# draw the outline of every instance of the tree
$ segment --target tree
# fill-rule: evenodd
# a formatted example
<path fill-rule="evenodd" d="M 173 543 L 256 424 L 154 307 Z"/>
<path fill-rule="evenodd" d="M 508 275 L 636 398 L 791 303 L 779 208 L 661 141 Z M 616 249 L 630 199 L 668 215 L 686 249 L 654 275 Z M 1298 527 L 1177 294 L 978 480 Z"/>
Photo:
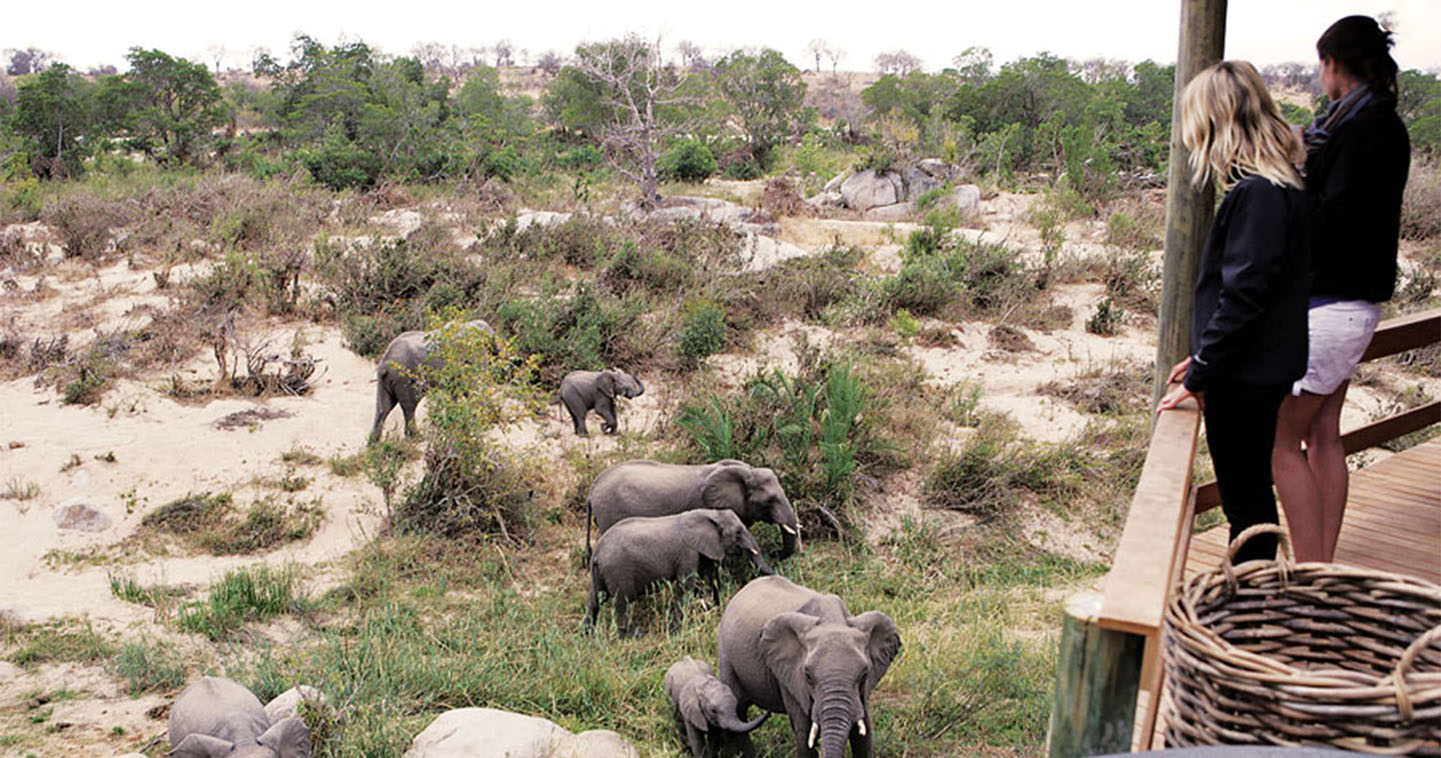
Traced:
<path fill-rule="evenodd" d="M 20 84 L 15 110 L 11 120 L 12 129 L 27 140 L 31 167 L 36 175 L 46 179 L 61 178 L 79 173 L 90 142 L 86 140 L 91 128 L 89 96 L 93 87 L 65 64 L 59 63 L 45 68 L 40 74 Z"/>
<path fill-rule="evenodd" d="M 716 65 L 716 86 L 738 120 L 749 150 L 758 162 L 763 162 L 766 154 L 773 146 L 797 130 L 806 88 L 798 69 L 787 61 L 779 51 L 767 48 L 754 55 L 739 51 L 722 58 Z"/>
<path fill-rule="evenodd" d="M 513 42 L 507 39 L 502 39 L 495 43 L 491 49 L 495 57 L 495 67 L 498 68 L 512 66 L 514 61 L 514 55 L 515 51 Z"/>
<path fill-rule="evenodd" d="M 212 130 L 226 121 L 227 109 L 218 86 L 205 65 L 170 56 L 162 51 L 132 48 L 126 56 L 131 68 L 122 78 L 108 80 L 102 90 L 114 92 L 123 104 L 123 111 L 112 115 L 128 134 L 127 144 L 164 163 L 193 163 L 211 139 Z"/>
<path fill-rule="evenodd" d="M 880 74 L 893 74 L 899 77 L 904 78 L 914 71 L 919 71 L 921 67 L 921 62 L 919 58 L 904 50 L 898 50 L 877 55 L 874 61 Z"/>
<path fill-rule="evenodd" d="M 676 45 L 676 51 L 682 60 L 682 66 L 688 70 L 695 72 L 709 71 L 711 67 L 710 61 L 706 59 L 702 48 L 698 45 L 689 41 L 683 40 Z"/>
<path fill-rule="evenodd" d="M 820 71 L 822 57 L 830 53 L 830 45 L 826 40 L 819 38 L 811 40 L 807 46 L 807 51 L 811 53 L 814 57 L 815 65 L 815 70 L 818 74 Z"/>
<path fill-rule="evenodd" d="M 683 81 L 674 68 L 663 63 L 658 42 L 653 44 L 633 34 L 623 38 L 577 46 L 575 61 L 566 69 L 575 72 L 569 81 L 580 86 L 576 92 L 593 98 L 580 110 L 572 110 L 571 115 L 584 114 L 594 122 L 587 125 L 616 169 L 637 184 L 642 208 L 651 209 L 659 199 L 657 190 L 659 179 L 656 164 L 660 145 L 668 137 L 685 131 L 685 117 L 695 101 L 681 93 Z"/>
<path fill-rule="evenodd" d="M 838 47 L 832 46 L 826 50 L 826 56 L 830 62 L 833 75 L 835 75 L 839 60 L 845 58 L 845 51 Z"/>
<path fill-rule="evenodd" d="M 982 84 L 992 76 L 993 54 L 988 48 L 981 46 L 973 46 L 965 49 L 952 60 L 957 73 L 964 82 L 974 85 Z"/>
<path fill-rule="evenodd" d="M 43 72 L 53 62 L 54 56 L 49 52 L 33 47 L 22 49 L 7 50 L 9 61 L 6 73 L 12 76 L 18 76 Z"/>
<path fill-rule="evenodd" d="M 537 62 L 537 68 L 544 74 L 549 77 L 553 77 L 557 75 L 563 66 L 563 62 L 559 55 L 553 51 L 548 50 L 541 54 Z"/>

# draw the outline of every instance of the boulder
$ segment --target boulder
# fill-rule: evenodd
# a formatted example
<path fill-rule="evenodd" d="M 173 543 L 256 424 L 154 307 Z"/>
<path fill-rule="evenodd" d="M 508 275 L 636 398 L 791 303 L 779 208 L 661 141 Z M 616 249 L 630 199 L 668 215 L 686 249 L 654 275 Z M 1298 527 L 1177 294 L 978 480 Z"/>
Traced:
<path fill-rule="evenodd" d="M 58 506 L 54 512 L 54 519 L 60 529 L 74 530 L 92 532 L 98 532 L 109 528 L 112 523 L 111 519 L 102 512 L 94 505 L 76 497 Z"/>
<path fill-rule="evenodd" d="M 842 183 L 840 191 L 846 206 L 856 211 L 865 211 L 875 207 L 895 204 L 904 200 L 901 177 L 893 172 L 879 173 L 873 170 L 864 170 L 853 175 Z"/>
<path fill-rule="evenodd" d="M 955 188 L 953 195 L 956 208 L 964 214 L 978 214 L 980 210 L 980 190 L 975 184 L 965 184 Z"/>
<path fill-rule="evenodd" d="M 569 213 L 538 210 L 521 210 L 515 218 L 517 231 L 523 231 L 533 225 L 538 225 L 545 227 L 557 225 L 570 220 L 573 215 Z"/>
<path fill-rule="evenodd" d="M 822 193 L 827 193 L 834 192 L 839 193 L 841 186 L 847 177 L 846 172 L 840 172 L 828 181 L 823 187 Z"/>
<path fill-rule="evenodd" d="M 272 724 L 277 722 L 284 718 L 300 716 L 299 706 L 302 701 L 314 702 L 322 706 L 328 705 L 328 701 L 323 692 L 307 685 L 299 685 L 280 694 L 264 706 L 267 717 Z"/>
<path fill-rule="evenodd" d="M 890 205 L 877 207 L 866 211 L 865 216 L 868 220 L 891 221 L 907 220 L 912 217 L 915 212 L 914 202 L 908 201 Z"/>
<path fill-rule="evenodd" d="M 825 190 L 811 197 L 806 198 L 805 202 L 810 205 L 817 208 L 832 207 L 840 207 L 844 205 L 844 198 L 838 190 Z"/>
<path fill-rule="evenodd" d="M 403 758 L 637 758 L 635 749 L 613 732 L 597 730 L 574 735 L 548 719 L 489 708 L 462 708 L 443 713 L 414 738 Z"/>
<path fill-rule="evenodd" d="M 950 172 L 949 166 L 943 161 L 933 158 L 919 160 L 916 164 L 916 168 L 920 171 L 933 178 L 943 181 L 947 178 Z"/>
<path fill-rule="evenodd" d="M 904 179 L 905 183 L 905 200 L 914 201 L 924 194 L 935 189 L 942 187 L 944 183 L 942 179 L 931 175 L 922 170 L 917 166 L 912 166 L 905 171 Z"/>
<path fill-rule="evenodd" d="M 421 227 L 424 218 L 418 211 L 407 209 L 392 209 L 370 217 L 369 221 L 374 224 L 392 227 L 400 237 L 407 238 Z"/>
<path fill-rule="evenodd" d="M 763 271 L 785 260 L 809 255 L 806 249 L 792 243 L 781 241 L 769 236 L 751 233 L 742 240 L 738 255 L 742 263 L 741 270 L 754 272 Z"/>

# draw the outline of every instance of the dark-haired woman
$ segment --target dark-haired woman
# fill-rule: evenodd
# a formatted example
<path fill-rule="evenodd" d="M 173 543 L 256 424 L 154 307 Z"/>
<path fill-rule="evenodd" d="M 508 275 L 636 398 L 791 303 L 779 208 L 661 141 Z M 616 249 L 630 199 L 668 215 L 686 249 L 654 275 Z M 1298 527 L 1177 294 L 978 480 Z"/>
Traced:
<path fill-rule="evenodd" d="M 1348 473 L 1339 431 L 1341 411 L 1350 378 L 1379 321 L 1379 304 L 1391 298 L 1395 284 L 1401 199 L 1409 167 L 1410 151 L 1407 133 L 1395 110 L 1397 99 L 1397 65 L 1390 55 L 1391 35 L 1368 16 L 1350 16 L 1337 21 L 1317 40 L 1321 84 L 1332 102 L 1304 132 L 1306 188 L 1314 201 L 1308 367 L 1280 408 L 1272 460 L 1273 473 L 1298 561 L 1332 561 L 1347 499 Z"/>

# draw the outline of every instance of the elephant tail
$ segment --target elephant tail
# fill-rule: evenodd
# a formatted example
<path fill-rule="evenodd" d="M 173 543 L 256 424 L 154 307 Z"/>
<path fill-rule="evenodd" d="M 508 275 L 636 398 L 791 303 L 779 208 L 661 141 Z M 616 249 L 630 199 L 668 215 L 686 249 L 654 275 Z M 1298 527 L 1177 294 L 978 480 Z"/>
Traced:
<path fill-rule="evenodd" d="M 586 526 L 585 535 L 586 557 L 587 564 L 589 564 L 592 555 L 591 536 L 591 530 L 593 510 L 589 498 L 587 498 L 586 505 L 586 514 L 585 518 Z"/>

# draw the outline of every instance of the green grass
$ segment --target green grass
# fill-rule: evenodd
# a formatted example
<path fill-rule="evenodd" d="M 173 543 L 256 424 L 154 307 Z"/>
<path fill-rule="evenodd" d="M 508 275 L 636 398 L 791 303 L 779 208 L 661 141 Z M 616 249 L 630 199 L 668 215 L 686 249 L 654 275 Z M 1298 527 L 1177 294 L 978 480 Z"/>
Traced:
<path fill-rule="evenodd" d="M 452 708 L 486 706 L 543 716 L 573 730 L 615 728 L 645 755 L 670 755 L 682 749 L 660 681 L 667 666 L 686 654 L 715 662 L 715 629 L 722 610 L 694 597 L 683 598 L 683 624 L 674 634 L 669 630 L 670 592 L 655 594 L 635 605 L 634 622 L 644 633 L 636 639 L 617 639 L 611 603 L 603 604 L 599 627 L 592 635 L 581 632 L 587 582 L 571 565 L 556 567 L 549 550 L 512 552 L 494 547 L 470 548 L 433 538 L 401 537 L 380 540 L 360 549 L 347 583 L 320 602 L 312 632 L 291 646 L 266 649 L 258 658 L 236 663 L 231 673 L 263 697 L 303 681 L 352 704 L 344 720 L 327 724 L 332 736 L 317 745 L 316 756 L 399 755 L 435 715 Z M 965 560 L 930 527 L 911 523 L 878 548 L 853 550 L 836 543 L 813 542 L 781 568 L 793 581 L 844 597 L 853 613 L 877 608 L 891 615 L 902 631 L 903 651 L 874 696 L 877 754 L 940 756 L 966 752 L 966 746 L 993 745 L 1035 752 L 1044 737 L 1054 662 L 1052 633 L 1059 613 L 1055 590 L 1078 586 L 1100 574 L 1101 567 L 1067 561 L 990 536 L 991 543 L 1004 543 L 975 564 Z M 782 717 L 755 733 L 762 756 L 792 755 L 791 739 Z M 539 535 L 540 548 L 571 542 L 574 524 L 560 524 Z M 727 578 L 722 602 L 739 587 Z"/>
<path fill-rule="evenodd" d="M 41 624 L 0 626 L 0 640 L 7 652 L 5 658 L 20 666 L 31 667 L 38 664 L 67 662 L 90 663 L 105 659 L 113 653 L 113 646 L 85 620 L 73 619 L 62 619 Z"/>
<path fill-rule="evenodd" d="M 264 622 L 282 614 L 302 612 L 308 607 L 308 600 L 299 592 L 297 578 L 292 568 L 275 569 L 263 565 L 227 572 L 222 578 L 213 582 L 207 600 L 189 603 L 179 608 L 175 622 L 178 629 L 203 635 L 212 640 L 221 640 L 229 637 L 251 622 Z"/>
<path fill-rule="evenodd" d="M 115 675 L 126 682 L 129 694 L 135 696 L 149 692 L 161 692 L 178 689 L 186 683 L 187 669 L 175 645 L 144 640 L 123 645 L 111 661 L 111 668 Z"/>
<path fill-rule="evenodd" d="M 246 554 L 271 549 L 284 544 L 309 538 L 323 521 L 324 511 L 320 501 L 301 502 L 289 497 L 283 504 L 273 495 L 255 501 L 244 511 L 237 510 L 229 493 L 206 493 L 186 495 L 147 515 L 142 521 L 142 533 L 171 535 L 192 549 L 219 555 Z M 290 491 L 284 484 L 292 476 L 288 474 L 281 487 Z M 300 477 L 301 481 L 308 484 L 308 479 Z"/>
<path fill-rule="evenodd" d="M 22 501 L 30 500 L 38 496 L 41 490 L 38 484 L 14 476 L 6 480 L 4 489 L 0 493 L 0 499 L 12 499 Z"/>

